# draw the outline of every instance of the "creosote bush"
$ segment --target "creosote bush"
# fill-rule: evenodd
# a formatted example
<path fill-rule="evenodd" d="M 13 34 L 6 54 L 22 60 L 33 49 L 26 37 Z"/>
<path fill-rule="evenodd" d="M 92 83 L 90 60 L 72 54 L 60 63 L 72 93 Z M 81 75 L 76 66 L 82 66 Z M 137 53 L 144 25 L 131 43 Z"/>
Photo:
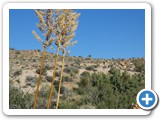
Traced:
<path fill-rule="evenodd" d="M 20 69 L 21 70 L 16 70 L 13 75 L 16 76 L 18 76 L 22 74 L 22 70 Z"/>
<path fill-rule="evenodd" d="M 20 51 L 15 51 L 15 54 L 20 54 Z"/>
<path fill-rule="evenodd" d="M 46 76 L 46 78 L 48 82 L 52 82 L 52 76 Z"/>
<path fill-rule="evenodd" d="M 16 88 L 11 85 L 9 87 L 9 108 L 12 109 L 31 109 L 33 105 L 33 95 L 28 93 L 25 93 L 17 88 Z"/>
<path fill-rule="evenodd" d="M 68 76 L 63 76 L 62 79 L 63 82 L 73 82 L 73 78 Z"/>
<path fill-rule="evenodd" d="M 72 74 L 78 74 L 79 73 L 79 69 L 78 69 L 74 67 L 66 67 L 68 68 L 64 68 L 64 72 L 70 74 L 74 73 Z"/>
<path fill-rule="evenodd" d="M 45 98 L 48 98 L 49 94 L 49 90 L 50 92 L 49 87 L 50 86 L 44 86 L 40 89 L 39 94 L 39 100 L 37 102 L 37 108 L 42 109 L 46 109 L 47 99 Z M 54 102 L 57 95 L 57 90 L 56 92 L 55 88 L 52 94 L 53 98 L 52 96 L 52 100 L 54 100 Z M 53 106 L 52 105 L 52 107 L 53 107 Z M 54 107 L 55 107 L 55 106 L 54 105 Z"/>
<path fill-rule="evenodd" d="M 93 66 L 88 66 L 87 65 L 86 70 L 94 70 L 95 67 Z"/>
<path fill-rule="evenodd" d="M 26 82 L 31 82 L 36 84 L 37 82 L 38 77 L 34 76 L 27 76 L 26 78 Z"/>
<path fill-rule="evenodd" d="M 81 74 L 81 80 L 79 83 L 79 88 L 76 90 L 78 94 L 82 96 L 81 99 L 84 103 L 91 104 L 92 106 L 96 106 L 96 108 L 103 109 L 101 108 L 108 109 L 132 109 L 132 103 L 136 103 L 136 96 L 139 91 L 140 90 L 144 88 L 144 76 L 139 74 L 138 76 L 136 75 L 130 76 L 126 71 L 121 74 L 119 70 L 117 70 L 112 72 L 112 75 L 108 75 L 103 73 L 95 73 L 91 75 L 85 72 Z"/>
<path fill-rule="evenodd" d="M 42 75 L 46 75 L 47 73 L 47 69 L 43 68 L 42 71 Z M 40 69 L 39 67 L 36 71 L 37 74 L 40 74 Z"/>

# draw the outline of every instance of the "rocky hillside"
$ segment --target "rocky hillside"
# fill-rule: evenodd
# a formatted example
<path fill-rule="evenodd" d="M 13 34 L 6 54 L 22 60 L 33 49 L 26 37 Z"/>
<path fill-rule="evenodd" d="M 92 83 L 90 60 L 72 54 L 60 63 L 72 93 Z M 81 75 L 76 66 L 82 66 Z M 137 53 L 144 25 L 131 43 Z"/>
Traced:
<path fill-rule="evenodd" d="M 80 85 L 78 84 L 81 80 L 81 76 L 85 73 L 89 73 L 91 75 L 95 73 L 97 74 L 99 73 L 103 73 L 107 75 L 108 75 L 112 74 L 115 70 L 119 70 L 121 74 L 125 72 L 126 72 L 130 75 L 128 76 L 143 75 L 144 77 L 144 64 L 145 62 L 143 58 L 118 59 L 95 59 L 90 57 L 84 58 L 80 56 L 78 57 L 73 56 L 71 57 L 66 57 L 65 61 L 65 65 L 63 79 L 63 83 L 61 97 L 67 91 L 72 91 L 79 88 Z M 36 87 L 38 77 L 39 73 L 39 68 L 41 57 L 41 51 L 37 50 L 18 50 L 10 49 L 9 64 L 10 64 L 9 75 L 10 84 L 16 88 L 20 89 L 21 90 L 25 93 L 34 94 Z M 52 77 L 54 58 L 54 54 L 50 53 L 47 53 L 44 65 L 43 74 L 41 84 L 41 88 L 46 87 L 44 88 L 49 88 L 51 83 Z M 61 63 L 61 58 L 60 56 L 58 63 L 58 64 L 55 81 L 55 85 L 58 84 L 59 77 L 60 73 Z M 76 99 L 78 99 L 79 95 L 74 95 L 73 98 L 76 96 Z"/>

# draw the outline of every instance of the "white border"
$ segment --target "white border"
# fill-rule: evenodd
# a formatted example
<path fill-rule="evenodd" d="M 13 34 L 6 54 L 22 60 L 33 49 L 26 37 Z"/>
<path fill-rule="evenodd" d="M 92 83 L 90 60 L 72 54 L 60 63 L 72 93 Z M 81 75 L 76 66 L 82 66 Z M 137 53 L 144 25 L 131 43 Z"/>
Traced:
<path fill-rule="evenodd" d="M 9 48 L 9 9 L 145 9 L 145 89 L 151 89 L 151 7 L 149 4 L 145 3 L 8 3 L 4 5 L 3 10 L 3 112 L 7 115 L 147 115 L 151 112 L 149 111 L 145 111 L 141 109 L 9 109 Z"/>

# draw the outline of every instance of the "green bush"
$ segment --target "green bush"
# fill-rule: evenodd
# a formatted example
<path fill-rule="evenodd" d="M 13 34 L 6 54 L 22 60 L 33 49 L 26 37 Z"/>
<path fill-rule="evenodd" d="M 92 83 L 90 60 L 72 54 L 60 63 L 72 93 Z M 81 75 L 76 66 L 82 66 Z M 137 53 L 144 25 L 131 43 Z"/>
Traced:
<path fill-rule="evenodd" d="M 144 73 L 145 69 L 145 65 L 144 58 L 138 58 L 140 59 L 136 59 L 132 60 L 132 62 L 135 66 L 135 71 L 137 72 Z"/>
<path fill-rule="evenodd" d="M 51 66 L 47 65 L 46 66 L 45 64 L 44 69 L 49 70 L 53 69 L 52 68 Z"/>
<path fill-rule="evenodd" d="M 52 76 L 46 76 L 46 80 L 49 82 L 52 82 Z"/>
<path fill-rule="evenodd" d="M 79 69 L 78 69 L 74 67 L 66 67 L 68 68 L 64 68 L 64 72 L 70 74 L 74 73 L 72 74 L 78 74 L 79 73 Z"/>
<path fill-rule="evenodd" d="M 17 88 L 16 88 L 12 86 L 10 86 L 9 89 L 9 108 L 12 109 L 31 109 L 33 104 L 33 95 L 28 93 L 25 93 Z"/>
<path fill-rule="evenodd" d="M 109 71 L 110 74 L 114 74 L 117 70 L 117 69 L 112 67 Z"/>
<path fill-rule="evenodd" d="M 46 75 L 47 74 L 47 70 L 48 69 L 44 68 L 42 70 L 42 75 Z M 36 71 L 37 74 L 40 74 L 40 69 L 39 67 Z"/>
<path fill-rule="evenodd" d="M 60 100 L 59 105 L 59 109 L 78 109 L 79 107 L 76 102 L 64 101 Z"/>
<path fill-rule="evenodd" d="M 62 85 L 60 93 L 63 94 L 64 94 L 68 93 L 69 89 L 68 91 L 68 88 L 67 88 L 63 86 Z"/>
<path fill-rule="evenodd" d="M 81 72 L 81 77 L 90 77 L 90 73 L 86 71 L 85 70 L 82 74 Z"/>
<path fill-rule="evenodd" d="M 37 60 L 36 59 L 32 59 L 32 62 L 37 62 Z"/>
<path fill-rule="evenodd" d="M 50 91 L 50 87 L 46 85 L 47 86 L 44 86 L 40 89 L 39 94 L 38 100 L 37 103 L 37 108 L 40 109 L 46 109 L 46 106 L 47 104 Z M 52 95 L 52 101 L 51 99 L 52 102 L 56 100 L 57 92 L 54 87 Z M 53 108 L 54 107 L 56 106 L 49 106 Z"/>
<path fill-rule="evenodd" d="M 81 79 L 79 83 L 78 84 L 81 88 L 85 87 L 89 84 L 90 80 L 90 73 L 85 71 L 85 73 L 84 71 L 81 75 Z"/>
<path fill-rule="evenodd" d="M 95 73 L 91 75 L 89 73 L 85 72 L 81 74 L 81 80 L 80 80 L 78 89 L 76 89 L 77 94 L 81 95 L 81 105 L 91 104 L 91 106 L 94 106 L 99 109 L 124 109 L 130 109 L 132 104 L 132 103 L 136 103 L 136 96 L 139 91 L 144 88 L 144 75 L 136 75 L 130 76 L 126 71 L 122 73 L 121 74 L 120 70 L 113 70 L 111 76 L 109 73 L 108 75 L 103 73 Z"/>
<path fill-rule="evenodd" d="M 55 76 L 59 77 L 60 75 L 60 71 L 56 71 L 55 74 Z"/>
<path fill-rule="evenodd" d="M 38 77 L 34 76 L 36 77 L 31 76 L 27 76 L 26 78 L 26 82 L 31 82 L 36 84 L 38 79 Z"/>
<path fill-rule="evenodd" d="M 73 82 L 73 79 L 71 77 L 67 76 L 63 76 L 62 79 L 63 82 Z"/>
<path fill-rule="evenodd" d="M 90 66 L 86 67 L 86 70 L 94 70 L 95 67 L 93 66 Z"/>

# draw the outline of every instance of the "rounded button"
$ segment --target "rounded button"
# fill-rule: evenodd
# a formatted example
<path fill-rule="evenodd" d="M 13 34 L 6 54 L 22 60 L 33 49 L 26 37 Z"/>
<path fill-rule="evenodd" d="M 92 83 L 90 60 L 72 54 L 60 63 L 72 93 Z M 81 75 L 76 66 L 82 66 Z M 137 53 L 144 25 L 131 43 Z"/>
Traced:
<path fill-rule="evenodd" d="M 140 107 L 145 110 L 150 110 L 156 106 L 158 100 L 157 95 L 153 90 L 150 90 L 144 89 L 140 91 L 137 95 L 137 102 Z"/>

